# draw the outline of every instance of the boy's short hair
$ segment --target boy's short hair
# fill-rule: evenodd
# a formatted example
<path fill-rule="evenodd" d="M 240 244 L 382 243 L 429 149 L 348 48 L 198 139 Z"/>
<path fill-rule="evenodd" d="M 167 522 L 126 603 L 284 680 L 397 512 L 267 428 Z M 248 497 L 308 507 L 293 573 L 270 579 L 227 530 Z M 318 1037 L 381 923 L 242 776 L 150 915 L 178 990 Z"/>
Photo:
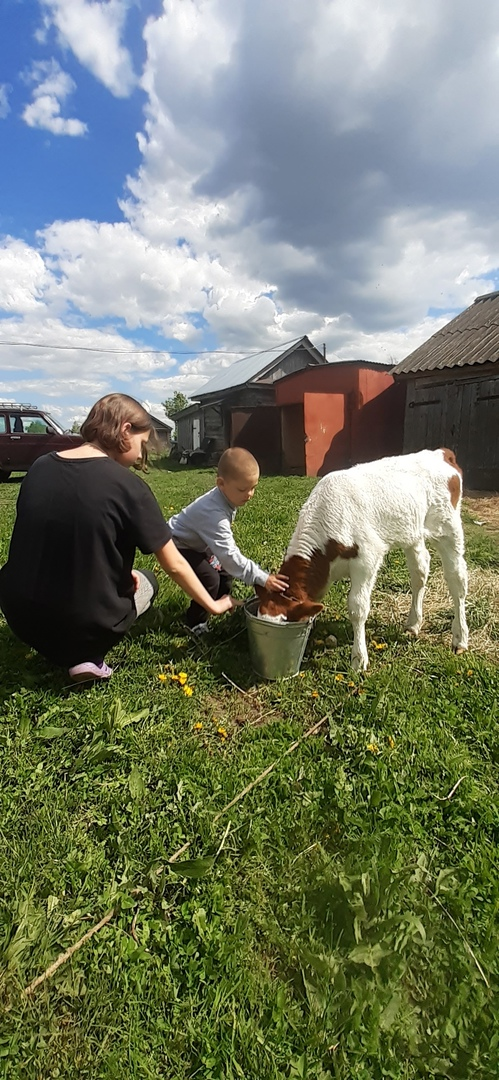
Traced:
<path fill-rule="evenodd" d="M 250 452 L 243 448 L 239 447 L 233 447 L 224 451 L 221 456 L 218 463 L 217 473 L 218 477 L 228 481 L 236 479 L 242 474 L 246 475 L 260 472 L 258 463 L 256 459 Z"/>

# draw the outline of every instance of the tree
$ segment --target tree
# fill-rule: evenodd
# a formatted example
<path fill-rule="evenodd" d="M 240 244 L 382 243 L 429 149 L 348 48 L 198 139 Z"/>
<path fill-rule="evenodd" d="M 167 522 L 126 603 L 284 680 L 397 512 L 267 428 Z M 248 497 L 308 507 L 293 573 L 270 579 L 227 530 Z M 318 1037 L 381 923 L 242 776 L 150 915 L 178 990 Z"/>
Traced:
<path fill-rule="evenodd" d="M 70 428 L 71 433 L 78 434 L 80 433 L 81 424 L 75 419 L 72 424 L 71 429 Z"/>
<path fill-rule="evenodd" d="M 171 397 L 166 399 L 162 404 L 167 416 L 173 419 L 175 414 L 187 407 L 190 403 L 189 399 L 182 393 L 176 390 Z"/>

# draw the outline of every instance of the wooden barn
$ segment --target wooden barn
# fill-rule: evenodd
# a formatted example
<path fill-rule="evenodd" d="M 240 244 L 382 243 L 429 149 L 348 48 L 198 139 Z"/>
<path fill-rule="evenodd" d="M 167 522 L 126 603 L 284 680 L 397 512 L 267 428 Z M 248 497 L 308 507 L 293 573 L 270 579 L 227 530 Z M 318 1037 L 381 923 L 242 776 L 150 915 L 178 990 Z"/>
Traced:
<path fill-rule="evenodd" d="M 354 464 L 402 452 L 405 391 L 404 386 L 395 384 L 389 364 L 349 361 L 338 361 L 321 367 L 307 368 L 281 379 L 275 386 L 275 397 L 281 413 L 281 472 L 315 476 L 321 476 L 333 470 L 349 467 Z"/>
<path fill-rule="evenodd" d="M 405 383 L 407 388 L 404 429 L 404 452 L 411 452 L 427 447 L 431 449 L 445 445 L 454 451 L 463 470 L 465 487 L 471 489 L 499 491 L 499 292 L 493 292 L 476 298 L 473 304 L 451 321 L 394 368 L 396 381 Z"/>
<path fill-rule="evenodd" d="M 275 384 L 285 376 L 306 367 L 326 365 L 326 358 L 305 335 L 277 356 L 275 350 L 244 358 L 223 369 L 201 388 L 197 395 L 198 401 L 175 415 L 179 448 L 189 451 L 202 447 L 215 460 L 228 446 L 243 446 L 255 455 L 263 472 L 278 473 L 281 467 L 281 441 L 280 414 L 275 405 Z"/>

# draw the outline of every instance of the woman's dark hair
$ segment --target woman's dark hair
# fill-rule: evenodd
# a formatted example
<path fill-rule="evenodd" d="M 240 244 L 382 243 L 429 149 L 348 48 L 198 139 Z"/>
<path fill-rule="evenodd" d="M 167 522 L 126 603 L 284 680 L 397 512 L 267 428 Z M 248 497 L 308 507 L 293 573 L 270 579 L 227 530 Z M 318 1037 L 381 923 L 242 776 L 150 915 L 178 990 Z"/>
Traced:
<path fill-rule="evenodd" d="M 98 444 L 103 450 L 123 453 L 130 449 L 130 443 L 122 431 L 123 423 L 130 423 L 132 433 L 153 433 L 153 426 L 151 418 L 144 408 L 134 398 L 117 392 L 103 397 L 94 404 L 82 425 L 80 432 L 84 442 Z M 138 467 L 144 469 L 147 463 L 147 446 L 145 441 L 142 445 L 142 453 L 138 463 Z"/>

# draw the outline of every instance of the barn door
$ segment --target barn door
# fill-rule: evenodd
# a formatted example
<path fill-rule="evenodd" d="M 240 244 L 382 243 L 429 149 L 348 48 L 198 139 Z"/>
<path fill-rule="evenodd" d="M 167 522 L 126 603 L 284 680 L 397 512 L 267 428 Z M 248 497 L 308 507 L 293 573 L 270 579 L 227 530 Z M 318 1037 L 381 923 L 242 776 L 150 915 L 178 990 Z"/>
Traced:
<path fill-rule="evenodd" d="M 499 379 L 485 379 L 481 378 L 468 385 L 471 399 L 467 420 L 469 435 L 465 465 L 465 485 L 471 488 L 499 490 Z"/>
<path fill-rule="evenodd" d="M 444 391 L 442 386 L 421 387 L 413 383 L 408 389 L 408 397 L 406 407 L 406 418 L 404 436 L 404 452 L 416 452 L 422 449 L 434 449 L 442 445 L 444 422 Z"/>
<path fill-rule="evenodd" d="M 347 419 L 346 399 L 344 394 L 332 394 L 304 393 L 304 419 L 306 474 L 310 476 L 322 475 L 331 470 L 341 468 L 349 464 L 350 440 Z"/>

